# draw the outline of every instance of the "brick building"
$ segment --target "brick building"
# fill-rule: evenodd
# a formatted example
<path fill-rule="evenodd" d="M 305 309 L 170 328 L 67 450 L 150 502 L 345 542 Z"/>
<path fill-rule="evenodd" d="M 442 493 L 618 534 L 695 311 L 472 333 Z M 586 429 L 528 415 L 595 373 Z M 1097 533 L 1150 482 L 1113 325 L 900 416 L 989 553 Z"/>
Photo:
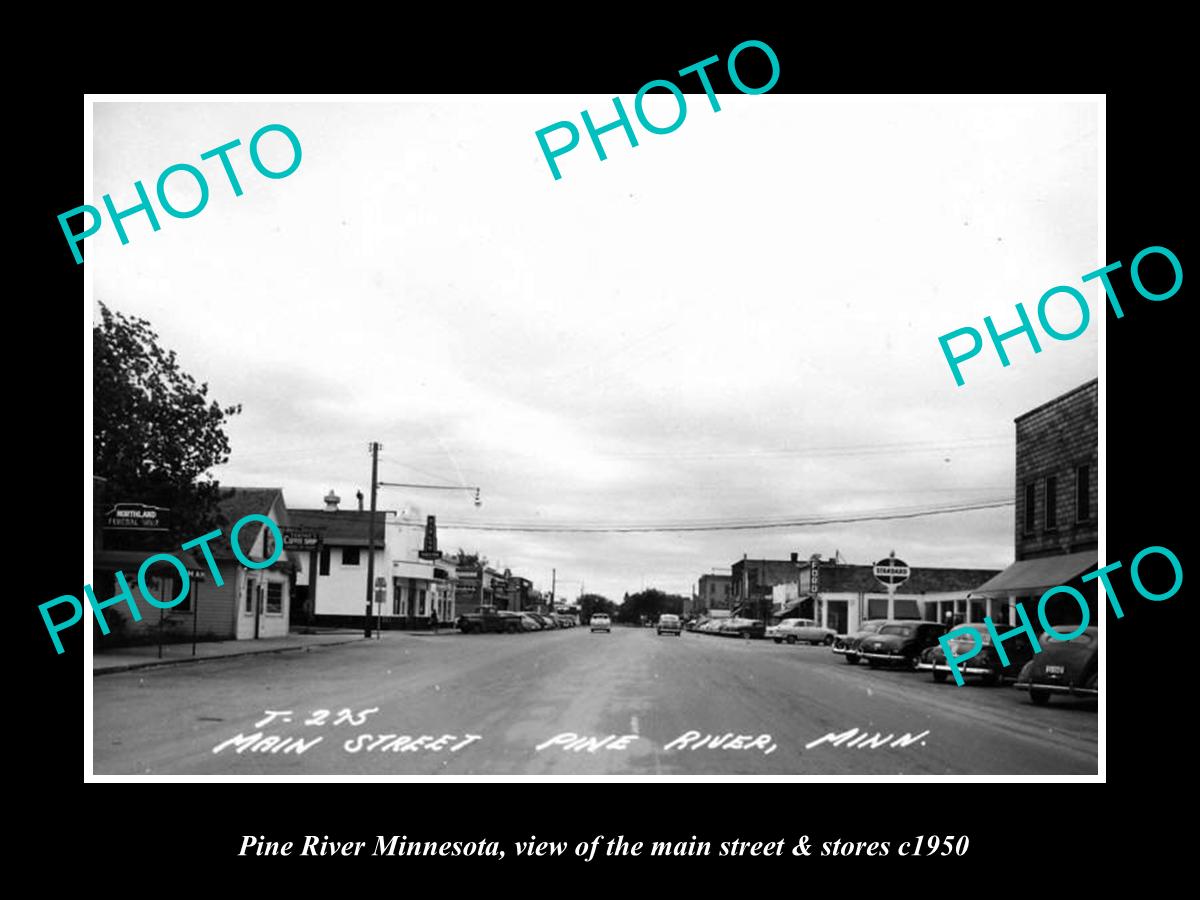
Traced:
<path fill-rule="evenodd" d="M 796 582 L 801 561 L 798 553 L 792 552 L 788 560 L 749 559 L 745 557 L 731 565 L 731 577 L 729 606 L 735 614 L 755 618 L 765 618 L 770 615 L 774 586 Z"/>
<path fill-rule="evenodd" d="M 1048 588 L 1068 584 L 1088 598 L 1093 622 L 1096 614 L 1096 582 L 1082 583 L 1081 576 L 1096 570 L 1098 539 L 1098 381 L 1094 379 L 1015 418 L 1016 429 L 1016 496 L 1014 530 L 1015 563 L 979 588 L 974 592 L 997 610 L 996 620 L 1017 623 L 1013 604 L 1020 601 L 1033 620 L 1039 598 Z M 1077 624 L 1082 613 L 1069 597 L 1057 597 L 1046 608 L 1047 619 L 1053 624 Z"/>

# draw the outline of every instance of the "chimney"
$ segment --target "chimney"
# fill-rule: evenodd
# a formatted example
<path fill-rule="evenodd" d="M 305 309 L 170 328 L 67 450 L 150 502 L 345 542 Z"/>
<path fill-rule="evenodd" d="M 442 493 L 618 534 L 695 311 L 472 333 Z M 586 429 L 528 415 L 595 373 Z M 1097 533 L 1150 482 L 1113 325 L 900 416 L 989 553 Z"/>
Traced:
<path fill-rule="evenodd" d="M 798 563 L 798 552 L 792 552 L 790 555 L 790 561 L 793 563 Z"/>
<path fill-rule="evenodd" d="M 335 512 L 338 511 L 338 505 L 340 502 L 341 498 L 337 496 L 333 490 L 331 489 L 328 494 L 324 497 L 325 511 Z"/>
<path fill-rule="evenodd" d="M 364 510 L 364 493 L 359 489 L 356 493 L 358 508 L 360 512 Z"/>

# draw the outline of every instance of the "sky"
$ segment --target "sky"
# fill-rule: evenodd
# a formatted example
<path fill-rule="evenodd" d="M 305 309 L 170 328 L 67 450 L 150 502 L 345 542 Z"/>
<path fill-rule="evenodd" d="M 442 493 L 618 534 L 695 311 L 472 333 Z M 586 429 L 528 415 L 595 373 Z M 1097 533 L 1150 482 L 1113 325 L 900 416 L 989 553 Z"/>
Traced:
<path fill-rule="evenodd" d="M 684 123 L 670 135 L 651 135 L 635 121 L 636 149 L 619 129 L 604 135 L 605 162 L 592 149 L 578 113 L 587 108 L 598 125 L 614 118 L 611 96 L 569 96 L 316 103 L 98 102 L 94 108 L 92 205 L 108 192 L 119 210 L 136 204 L 136 179 L 152 194 L 160 172 L 181 161 L 199 167 L 210 186 L 208 205 L 192 218 L 130 216 L 124 247 L 109 221 L 85 244 L 95 301 L 145 319 L 219 403 L 244 405 L 228 426 L 233 455 L 212 473 L 227 486 L 279 486 L 292 508 L 318 508 L 331 488 L 349 509 L 370 483 L 369 441 L 381 441 L 380 480 L 481 487 L 478 509 L 471 493 L 381 488 L 378 504 L 416 523 L 437 514 L 441 548 L 475 551 L 548 589 L 555 568 L 560 596 L 596 591 L 614 599 L 647 586 L 687 595 L 701 574 L 723 572 L 737 559 L 840 554 L 849 563 L 869 563 L 894 551 L 911 565 L 1004 568 L 1013 558 L 1013 510 L 1007 507 L 917 518 L 757 530 L 650 533 L 534 533 L 468 530 L 455 525 L 630 526 L 838 517 L 882 509 L 1013 499 L 1015 416 L 1097 376 L 1098 285 L 1080 279 L 1101 265 L 1098 225 L 1098 116 L 1095 102 L 1011 100 L 857 100 L 768 95 L 720 97 L 720 113 L 692 94 Z M 1093 324 L 1075 341 L 1010 339 L 1007 369 L 989 348 L 963 365 L 964 386 L 956 386 L 937 338 L 991 316 L 1004 331 L 1017 325 L 1017 301 L 1035 318 L 1038 298 L 1056 284 L 1075 286 L 1090 300 Z M 265 179 L 252 166 L 246 147 L 260 126 L 289 126 L 303 147 L 299 168 L 283 179 Z M 534 134 L 560 120 L 573 120 L 583 136 L 553 179 Z M 287 139 L 273 132 L 259 144 L 265 166 L 281 171 L 292 159 Z M 235 197 L 218 161 L 200 154 L 237 138 L 230 158 L 245 193 Z M 200 198 L 188 174 L 167 180 L 168 199 L 185 210 Z M 1061 298 L 1050 306 L 1050 323 L 1069 332 L 1080 314 Z M 677 115 L 673 98 L 649 96 L 649 120 L 667 124 Z"/>

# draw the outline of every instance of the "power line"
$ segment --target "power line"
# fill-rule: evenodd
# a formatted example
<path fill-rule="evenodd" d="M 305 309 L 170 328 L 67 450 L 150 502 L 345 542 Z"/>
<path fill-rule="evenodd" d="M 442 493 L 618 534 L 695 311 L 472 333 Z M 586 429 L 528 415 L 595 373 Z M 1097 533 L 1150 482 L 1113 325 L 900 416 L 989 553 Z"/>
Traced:
<path fill-rule="evenodd" d="M 448 529 L 501 532 L 553 533 L 629 533 L 758 530 L 898 519 L 906 519 L 1012 506 L 1016 503 L 1013 499 L 927 508 L 915 508 L 886 511 L 865 511 L 861 513 L 820 518 L 816 517 L 802 517 L 779 521 L 765 521 L 733 522 L 720 524 L 634 525 L 582 526 L 544 524 L 532 525 L 490 523 L 466 523 L 444 522 L 439 524 Z"/>

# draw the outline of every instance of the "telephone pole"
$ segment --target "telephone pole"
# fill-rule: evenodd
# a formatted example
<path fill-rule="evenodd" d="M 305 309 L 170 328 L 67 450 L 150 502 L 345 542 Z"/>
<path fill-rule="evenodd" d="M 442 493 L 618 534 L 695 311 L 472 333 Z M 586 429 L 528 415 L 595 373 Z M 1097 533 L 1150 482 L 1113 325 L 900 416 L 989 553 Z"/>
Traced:
<path fill-rule="evenodd" d="M 372 457 L 371 489 L 369 522 L 368 527 L 368 553 L 364 637 L 369 639 L 372 635 L 371 620 L 374 585 L 374 562 L 375 540 L 374 526 L 377 500 L 378 478 L 378 455 L 381 445 L 377 442 L 371 442 L 370 449 Z"/>
<path fill-rule="evenodd" d="M 552 585 L 550 599 L 550 606 L 552 612 L 554 608 L 556 599 L 556 568 L 552 568 Z"/>

